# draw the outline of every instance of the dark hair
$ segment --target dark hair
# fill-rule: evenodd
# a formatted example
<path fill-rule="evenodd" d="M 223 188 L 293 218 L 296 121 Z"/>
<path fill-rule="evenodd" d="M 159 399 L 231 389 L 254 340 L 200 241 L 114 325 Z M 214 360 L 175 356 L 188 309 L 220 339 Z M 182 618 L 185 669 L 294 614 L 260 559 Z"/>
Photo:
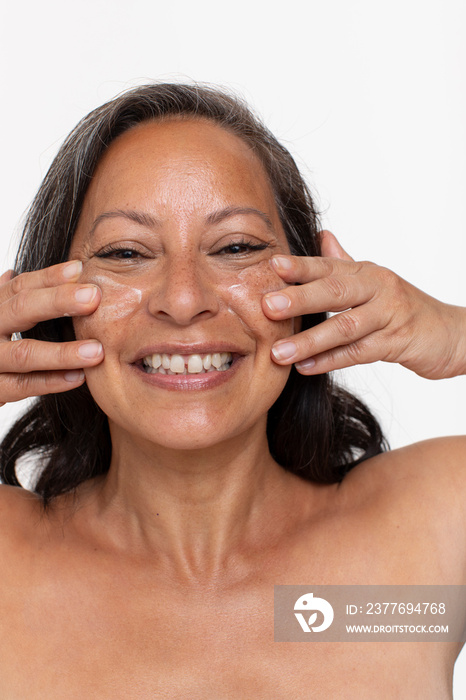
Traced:
<path fill-rule="evenodd" d="M 296 255 L 314 256 L 320 254 L 318 216 L 310 193 L 291 155 L 241 100 L 216 88 L 203 85 L 149 84 L 128 91 L 93 111 L 81 121 L 64 142 L 50 168 L 28 212 L 16 262 L 16 272 L 37 270 L 66 260 L 87 189 L 99 160 L 111 142 L 122 133 L 145 121 L 183 117 L 211 120 L 235 134 L 251 147 L 263 164 L 270 180 L 278 210 L 292 253 Z M 335 385 L 329 375 L 305 377 L 292 368 L 286 387 L 269 412 L 267 432 L 271 454 L 282 466 L 306 479 L 326 483 L 338 482 L 357 463 L 382 451 L 386 446 L 379 424 L 366 406 L 351 394 Z M 41 396 L 11 428 L 1 444 L 0 477 L 4 483 L 20 485 L 15 466 L 22 456 L 35 456 L 40 470 L 34 488 L 46 506 L 53 497 L 74 490 L 81 482 L 108 471 L 111 455 L 111 443 L 107 420 L 85 385 L 67 392 Z M 73 337 L 70 319 L 63 318 L 41 323 L 23 336 L 57 342 Z M 327 315 L 322 313 L 301 318 L 303 330 L 323 321 Z"/>

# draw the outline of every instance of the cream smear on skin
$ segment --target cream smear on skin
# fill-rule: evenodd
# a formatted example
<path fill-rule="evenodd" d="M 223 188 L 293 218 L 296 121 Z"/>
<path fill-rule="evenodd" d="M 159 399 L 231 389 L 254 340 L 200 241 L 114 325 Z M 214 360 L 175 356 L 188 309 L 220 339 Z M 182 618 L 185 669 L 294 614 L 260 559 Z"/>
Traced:
<path fill-rule="evenodd" d="M 104 361 L 85 371 L 90 392 L 113 426 L 118 426 L 128 436 L 175 449 L 198 449 L 222 442 L 265 423 L 267 411 L 285 387 L 290 368 L 274 363 L 270 351 L 274 342 L 291 334 L 293 320 L 274 322 L 263 311 L 263 294 L 286 286 L 269 263 L 272 254 L 290 252 L 278 215 L 271 187 L 262 165 L 245 142 L 211 122 L 182 120 L 140 125 L 116 138 L 99 162 L 86 196 L 70 255 L 85 260 L 85 277 L 101 286 L 103 298 L 93 314 L 72 319 L 77 339 L 95 338 L 104 344 Z M 149 355 L 160 353 L 184 356 L 196 352 L 200 354 L 231 353 L 230 368 L 187 377 L 148 373 L 143 366 Z"/>
<path fill-rule="evenodd" d="M 121 283 L 107 276 L 99 275 L 92 275 L 88 282 L 98 285 L 102 293 L 102 299 L 95 313 L 106 319 L 121 319 L 133 313 L 140 305 L 142 301 L 143 293 L 141 289 L 130 286 L 126 283 Z"/>
<path fill-rule="evenodd" d="M 262 298 L 265 294 L 283 289 L 288 286 L 272 267 L 269 258 L 237 272 L 235 276 L 236 282 L 232 284 L 219 285 L 219 290 L 224 289 L 226 293 L 221 295 L 227 302 L 228 312 L 238 315 L 234 308 L 239 308 L 244 305 L 246 297 L 249 304 L 251 303 L 251 289 L 257 292 L 254 300 L 260 307 Z M 115 320 L 122 319 L 132 314 L 141 306 L 143 299 L 151 293 L 150 289 L 143 289 L 129 285 L 127 282 L 122 283 L 106 275 L 98 274 L 93 274 L 86 278 L 86 282 L 98 285 L 102 293 L 101 301 L 94 315 L 98 315 L 106 320 Z M 271 323 L 289 326 L 290 320 L 284 321 L 271 321 Z M 294 331 L 287 327 L 284 331 L 284 336 Z M 244 323 L 239 315 L 240 320 Z"/>
<path fill-rule="evenodd" d="M 235 283 L 231 284 L 231 275 L 226 275 L 225 283 L 217 282 L 218 295 L 226 306 L 228 312 L 239 319 L 247 335 L 254 336 L 263 324 L 264 316 L 260 305 L 264 294 L 282 289 L 287 286 L 272 266 L 268 258 L 234 272 Z M 86 281 L 98 285 L 102 293 L 101 302 L 92 316 L 100 320 L 104 323 L 122 320 L 135 314 L 148 304 L 150 297 L 157 285 L 153 277 L 141 288 L 116 280 L 106 274 L 90 274 Z M 147 373 L 168 374 L 187 374 L 218 370 L 225 371 L 229 369 L 232 363 L 232 357 L 229 352 L 227 358 L 224 352 L 223 364 L 219 365 L 217 355 L 185 357 L 186 368 L 177 366 L 184 361 L 178 355 L 171 357 L 156 354 L 143 360 L 143 365 Z M 277 338 L 278 324 L 282 325 L 283 329 L 279 336 L 284 337 L 293 332 L 294 320 L 276 321 L 269 320 L 271 333 L 270 348 Z M 253 308 L 257 305 L 258 316 L 263 322 L 257 324 L 259 328 L 254 327 L 249 316 L 247 323 L 241 316 L 240 310 L 246 307 Z M 204 367 L 199 369 L 193 366 L 200 360 Z M 105 338 L 101 339 L 105 350 Z"/>
<path fill-rule="evenodd" d="M 260 308 L 263 296 L 268 293 L 282 290 L 289 286 L 276 272 L 271 263 L 271 257 L 260 262 L 250 266 L 238 272 L 235 278 L 241 282 L 229 285 L 226 285 L 230 299 L 228 306 L 228 312 L 235 314 L 234 306 L 244 304 L 244 297 L 251 297 L 251 287 L 254 286 L 257 290 L 257 296 L 255 300 Z M 283 321 L 269 321 L 275 325 L 282 324 L 284 328 L 283 337 L 294 333 L 295 319 L 290 319 Z"/>

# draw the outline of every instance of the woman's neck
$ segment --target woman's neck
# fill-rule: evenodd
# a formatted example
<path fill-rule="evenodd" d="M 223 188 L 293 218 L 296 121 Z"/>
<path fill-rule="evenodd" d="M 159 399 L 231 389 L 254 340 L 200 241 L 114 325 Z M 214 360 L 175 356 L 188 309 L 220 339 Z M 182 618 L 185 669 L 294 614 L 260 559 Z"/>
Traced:
<path fill-rule="evenodd" d="M 306 484 L 280 467 L 270 455 L 264 430 L 248 433 L 202 450 L 183 451 L 171 450 L 152 445 L 137 443 L 122 434 L 113 443 L 113 454 L 110 470 L 102 481 L 98 499 L 99 518 L 105 520 L 106 532 L 113 533 L 118 546 L 153 557 L 173 570 L 172 575 L 193 579 L 217 576 L 249 551 L 265 546 L 264 532 L 268 546 L 276 538 L 283 536 L 290 526 L 291 517 L 296 517 Z"/>

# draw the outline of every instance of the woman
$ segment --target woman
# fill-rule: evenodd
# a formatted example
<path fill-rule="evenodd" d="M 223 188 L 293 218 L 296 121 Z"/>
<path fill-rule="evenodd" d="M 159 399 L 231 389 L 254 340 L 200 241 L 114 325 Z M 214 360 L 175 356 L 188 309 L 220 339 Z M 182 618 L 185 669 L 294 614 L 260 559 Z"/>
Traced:
<path fill-rule="evenodd" d="M 329 232 L 319 237 L 313 204 L 290 156 L 236 99 L 196 86 L 153 85 L 135 89 L 89 115 L 63 145 L 30 211 L 15 276 L 7 273 L 2 279 L 2 401 L 42 395 L 4 440 L 1 499 L 4 615 L 0 643 L 4 663 L 0 681 L 3 697 L 266 698 L 449 698 L 458 644 L 278 644 L 273 641 L 273 586 L 279 584 L 464 584 L 464 438 L 441 439 L 387 453 L 376 421 L 359 401 L 332 386 L 326 373 L 335 368 L 381 359 L 399 363 L 431 379 L 465 373 L 465 310 L 435 301 L 385 269 L 352 260 Z M 21 456 L 35 454 L 42 468 L 33 495 L 18 487 L 13 466 Z M 11 343 L 9 336 L 19 331 L 25 338 Z M 325 321 L 325 311 L 342 312 Z"/>

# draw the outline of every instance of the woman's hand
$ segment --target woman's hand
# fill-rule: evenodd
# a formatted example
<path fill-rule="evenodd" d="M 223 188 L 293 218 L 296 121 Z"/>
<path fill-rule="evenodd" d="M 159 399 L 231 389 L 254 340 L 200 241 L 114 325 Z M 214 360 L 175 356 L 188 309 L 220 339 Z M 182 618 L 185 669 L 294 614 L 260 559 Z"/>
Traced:
<path fill-rule="evenodd" d="M 293 285 L 277 293 L 269 293 L 263 297 L 263 310 L 270 319 L 277 320 L 328 311 L 336 314 L 313 328 L 277 342 L 272 349 L 273 360 L 282 365 L 294 363 L 301 374 L 317 374 L 354 365 L 369 363 L 379 360 L 399 363 L 423 377 L 434 379 L 450 377 L 466 373 L 466 309 L 442 303 L 419 290 L 389 270 L 369 262 L 356 262 L 342 249 L 334 235 L 325 230 L 322 234 L 322 257 L 275 256 L 272 260 L 276 272 L 287 282 Z"/>
<path fill-rule="evenodd" d="M 34 272 L 24 273 L 14 277 L 11 270 L 0 276 L 0 404 L 39 395 L 66 391 L 82 384 L 84 380 L 83 368 L 98 364 L 103 358 L 102 345 L 97 341 L 91 340 L 56 343 L 30 339 L 10 340 L 13 334 L 28 330 L 39 322 L 65 316 L 87 315 L 96 310 L 101 298 L 101 292 L 96 285 L 80 285 L 76 283 L 82 270 L 82 262 L 72 261 Z"/>

